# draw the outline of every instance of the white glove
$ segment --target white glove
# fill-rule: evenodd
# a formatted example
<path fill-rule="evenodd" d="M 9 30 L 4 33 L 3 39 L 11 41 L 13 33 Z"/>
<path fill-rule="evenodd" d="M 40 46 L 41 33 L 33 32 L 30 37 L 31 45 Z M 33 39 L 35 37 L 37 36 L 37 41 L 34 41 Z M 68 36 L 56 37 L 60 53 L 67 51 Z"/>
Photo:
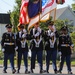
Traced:
<path fill-rule="evenodd" d="M 58 54 L 60 57 L 62 53 L 60 52 L 58 52 Z"/>
<path fill-rule="evenodd" d="M 26 29 L 23 29 L 23 32 L 26 33 L 27 33 Z"/>
<path fill-rule="evenodd" d="M 4 50 L 6 49 L 2 48 L 2 52 L 6 51 Z"/>
<path fill-rule="evenodd" d="M 18 47 L 17 45 L 15 48 L 15 52 L 18 48 Z"/>
<path fill-rule="evenodd" d="M 74 47 L 74 44 L 72 44 L 71 47 Z"/>
<path fill-rule="evenodd" d="M 31 57 L 31 50 L 29 48 L 28 57 Z"/>
<path fill-rule="evenodd" d="M 55 25 L 52 26 L 54 30 L 53 32 L 57 32 L 56 31 Z"/>
<path fill-rule="evenodd" d="M 24 34 L 23 33 L 22 38 L 25 38 L 26 36 L 26 34 Z"/>
<path fill-rule="evenodd" d="M 40 33 L 38 31 L 34 36 L 36 37 L 40 35 Z"/>
<path fill-rule="evenodd" d="M 50 37 L 54 36 L 54 32 L 52 32 L 50 36 L 52 36 Z"/>

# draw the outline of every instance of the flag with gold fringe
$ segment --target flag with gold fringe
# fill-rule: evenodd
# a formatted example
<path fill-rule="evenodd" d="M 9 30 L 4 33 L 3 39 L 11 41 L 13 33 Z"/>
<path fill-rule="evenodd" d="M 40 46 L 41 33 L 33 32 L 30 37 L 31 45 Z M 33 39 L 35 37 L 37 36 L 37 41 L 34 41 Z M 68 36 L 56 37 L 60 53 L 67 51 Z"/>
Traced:
<path fill-rule="evenodd" d="M 22 24 L 29 24 L 28 27 L 28 29 L 34 26 L 34 24 L 40 21 L 44 21 L 44 22 L 48 20 L 50 16 L 51 12 L 54 12 L 53 17 L 55 21 L 56 11 L 56 9 L 57 5 L 56 0 L 37 0 L 33 2 L 30 1 L 32 0 L 22 0 L 22 3 L 20 11 L 20 16 L 19 23 Z"/>
<path fill-rule="evenodd" d="M 39 15 L 32 19 L 31 20 L 28 26 L 28 29 L 32 27 L 32 25 L 33 27 L 35 23 L 39 21 L 43 21 L 44 22 L 48 20 L 49 20 L 50 15 L 51 11 L 54 11 L 55 12 L 53 16 L 54 17 L 54 21 L 55 19 L 56 14 L 55 16 L 56 12 L 56 6 L 57 8 L 56 0 L 40 0 L 40 2 L 41 6 L 40 4 L 42 11 L 41 9 L 41 13 Z"/>

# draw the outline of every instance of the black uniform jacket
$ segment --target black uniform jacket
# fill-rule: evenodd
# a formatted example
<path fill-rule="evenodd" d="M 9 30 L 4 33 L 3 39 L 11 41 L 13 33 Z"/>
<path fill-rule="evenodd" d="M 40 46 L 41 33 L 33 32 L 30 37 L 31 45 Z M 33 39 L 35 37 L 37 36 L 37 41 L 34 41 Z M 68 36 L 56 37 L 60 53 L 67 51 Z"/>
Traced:
<path fill-rule="evenodd" d="M 31 29 L 30 32 L 30 40 L 32 40 L 30 44 L 30 49 L 33 50 L 43 50 L 43 43 L 42 39 L 39 45 L 39 47 L 34 46 L 36 45 L 34 39 L 35 39 L 36 41 L 37 37 L 35 38 L 33 34 L 33 29 Z M 39 36 L 38 35 L 39 39 L 43 37 L 44 33 L 44 31 L 42 29 Z M 35 30 L 35 35 L 38 31 Z"/>
<path fill-rule="evenodd" d="M 30 32 L 29 38 L 30 40 L 35 39 L 36 39 L 33 34 L 33 29 L 31 29 Z M 42 29 L 41 32 L 39 36 L 40 39 L 40 35 L 42 38 L 44 35 L 44 31 Z M 37 32 L 38 31 L 35 31 L 35 35 Z"/>
<path fill-rule="evenodd" d="M 4 53 L 10 53 L 8 54 L 13 53 L 15 52 L 15 38 L 13 33 L 10 34 L 7 32 L 3 34 L 1 42 L 2 48 L 3 48 L 5 49 Z M 13 42 L 13 46 L 12 44 Z"/>
<path fill-rule="evenodd" d="M 45 50 L 57 50 L 57 38 L 54 44 L 54 48 L 51 48 L 50 45 L 50 41 L 49 40 L 53 38 L 49 36 L 48 37 L 48 32 L 49 31 L 45 32 L 44 38 L 45 42 Z M 55 35 L 55 37 L 58 38 L 59 36 L 56 30 Z"/>
<path fill-rule="evenodd" d="M 34 41 L 33 39 L 30 45 L 31 52 L 32 51 L 37 50 L 35 51 L 43 50 L 43 42 L 42 39 L 39 45 L 39 47 L 36 47 L 36 43 Z"/>
<path fill-rule="evenodd" d="M 71 37 L 67 34 L 68 35 L 60 35 L 59 40 L 59 47 L 58 45 L 59 51 L 61 51 L 63 55 L 70 55 L 71 54 L 71 50 L 70 46 L 72 45 Z"/>
<path fill-rule="evenodd" d="M 21 48 L 21 41 L 23 40 L 22 37 L 19 37 L 19 31 L 16 36 L 16 45 L 18 46 L 18 50 L 16 51 L 28 51 L 28 45 L 26 41 L 25 48 Z M 28 37 L 28 33 L 25 38 L 27 41 Z M 23 33 L 22 34 L 23 36 Z"/>

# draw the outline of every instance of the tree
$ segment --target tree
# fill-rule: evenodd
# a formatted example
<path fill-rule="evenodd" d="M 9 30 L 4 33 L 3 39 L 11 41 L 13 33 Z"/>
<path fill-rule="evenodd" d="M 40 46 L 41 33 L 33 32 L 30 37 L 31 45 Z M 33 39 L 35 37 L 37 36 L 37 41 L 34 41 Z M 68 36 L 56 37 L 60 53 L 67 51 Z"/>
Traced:
<path fill-rule="evenodd" d="M 75 0 L 73 0 L 74 2 L 72 5 L 72 9 L 75 10 Z"/>
<path fill-rule="evenodd" d="M 21 0 L 15 0 L 16 6 L 14 6 L 14 9 L 11 14 L 11 22 L 14 26 L 13 31 L 16 32 L 17 30 L 17 25 L 19 24 L 19 20 L 20 10 L 21 4 Z"/>
<path fill-rule="evenodd" d="M 74 45 L 74 52 L 75 50 L 75 32 L 72 32 L 71 35 L 72 41 Z"/>
<path fill-rule="evenodd" d="M 70 34 L 73 30 L 73 23 L 67 19 L 63 20 L 59 20 L 61 19 L 55 21 L 56 30 L 57 29 L 59 33 L 61 28 L 61 27 L 66 26 L 67 26 L 69 32 Z"/>

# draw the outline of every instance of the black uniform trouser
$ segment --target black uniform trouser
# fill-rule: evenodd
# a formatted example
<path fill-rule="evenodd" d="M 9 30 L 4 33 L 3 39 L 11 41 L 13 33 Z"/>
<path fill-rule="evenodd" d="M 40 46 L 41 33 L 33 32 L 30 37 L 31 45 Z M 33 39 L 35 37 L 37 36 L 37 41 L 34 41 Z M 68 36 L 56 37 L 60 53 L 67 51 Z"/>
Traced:
<path fill-rule="evenodd" d="M 57 71 L 56 61 L 57 55 L 57 50 L 47 50 L 46 53 L 47 53 L 46 58 L 46 69 L 48 72 L 49 69 L 50 61 L 52 58 L 52 63 L 54 71 Z"/>
<path fill-rule="evenodd" d="M 12 70 L 14 69 L 14 53 L 10 54 L 6 53 L 4 53 L 4 70 L 8 69 L 7 68 L 7 63 L 8 60 L 9 58 L 10 62 Z"/>
<path fill-rule="evenodd" d="M 43 66 L 42 60 L 42 56 L 43 52 L 42 50 L 37 51 L 35 50 L 30 53 L 32 53 L 31 56 L 31 70 L 36 68 L 35 67 L 36 56 L 37 54 L 37 60 L 39 64 L 40 68 L 41 71 Z"/>
<path fill-rule="evenodd" d="M 24 65 L 26 70 L 28 70 L 28 51 L 22 51 L 24 52 L 21 51 L 19 52 L 18 53 L 18 70 L 20 70 L 21 63 L 22 57 L 23 54 Z"/>
<path fill-rule="evenodd" d="M 60 60 L 60 66 L 59 71 L 62 71 L 65 59 L 66 59 L 67 70 L 70 71 L 71 71 L 71 55 L 61 55 Z"/>

